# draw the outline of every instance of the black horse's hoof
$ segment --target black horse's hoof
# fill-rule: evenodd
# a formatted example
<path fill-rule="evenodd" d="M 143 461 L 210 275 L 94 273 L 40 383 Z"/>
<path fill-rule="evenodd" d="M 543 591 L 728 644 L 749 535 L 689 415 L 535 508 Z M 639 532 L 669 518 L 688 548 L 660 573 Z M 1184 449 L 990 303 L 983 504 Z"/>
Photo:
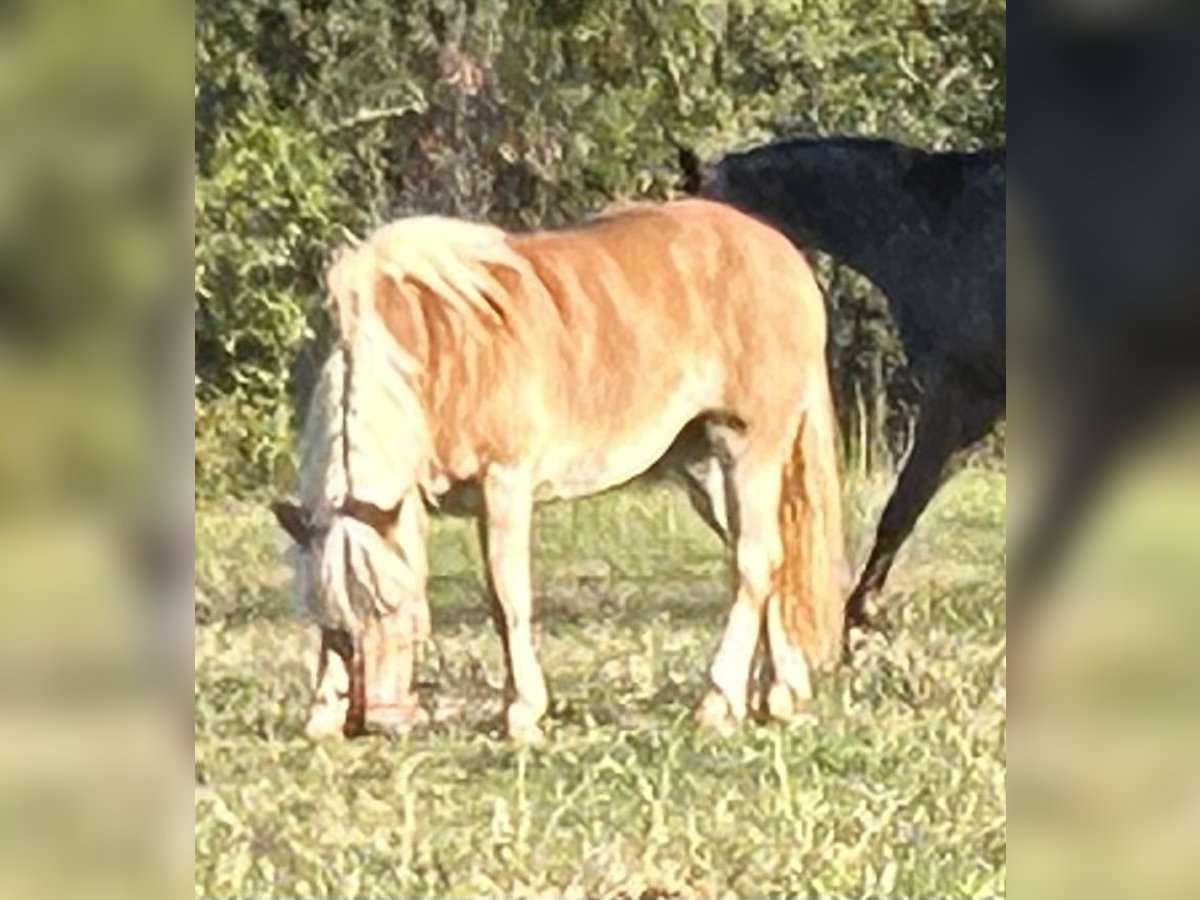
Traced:
<path fill-rule="evenodd" d="M 861 609 L 847 612 L 843 631 L 842 650 L 842 665 L 848 665 L 852 664 L 855 649 L 863 644 L 868 636 L 874 634 L 886 634 L 885 628 L 876 617 Z"/>

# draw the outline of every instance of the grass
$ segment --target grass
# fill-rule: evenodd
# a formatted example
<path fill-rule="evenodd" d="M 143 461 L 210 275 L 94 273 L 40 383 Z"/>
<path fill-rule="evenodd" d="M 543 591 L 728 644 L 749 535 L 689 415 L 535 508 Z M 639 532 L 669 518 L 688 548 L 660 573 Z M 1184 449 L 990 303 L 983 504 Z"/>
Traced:
<path fill-rule="evenodd" d="M 950 481 L 920 526 L 889 583 L 890 639 L 872 638 L 853 667 L 820 681 L 814 723 L 789 729 L 754 725 L 723 741 L 698 734 L 690 716 L 728 607 L 726 565 L 721 548 L 670 488 L 627 491 L 539 510 L 536 551 L 540 655 L 554 698 L 544 747 L 516 748 L 498 737 L 501 654 L 485 610 L 473 529 L 467 522 L 437 522 L 431 543 L 434 640 L 422 676 L 433 683 L 439 721 L 410 735 L 313 746 L 300 736 L 308 700 L 303 657 L 307 632 L 289 615 L 290 587 L 277 531 L 263 509 L 211 507 L 197 516 L 196 755 L 196 894 L 209 897 L 991 897 L 1004 895 L 1006 880 L 1005 714 L 1005 475 L 971 468 Z M 850 527 L 857 547 L 883 496 L 883 483 L 855 491 Z"/>

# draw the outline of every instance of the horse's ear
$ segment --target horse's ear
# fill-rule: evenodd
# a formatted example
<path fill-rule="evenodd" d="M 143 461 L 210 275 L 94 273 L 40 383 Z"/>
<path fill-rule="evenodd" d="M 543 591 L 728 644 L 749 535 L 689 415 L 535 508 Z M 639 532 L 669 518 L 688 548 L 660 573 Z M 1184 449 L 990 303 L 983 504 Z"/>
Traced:
<path fill-rule="evenodd" d="M 311 536 L 311 530 L 304 512 L 298 505 L 289 501 L 273 501 L 270 507 L 278 522 L 287 534 L 300 546 L 306 546 Z"/>
<path fill-rule="evenodd" d="M 694 195 L 699 193 L 703 185 L 702 165 L 698 156 L 692 148 L 679 144 L 677 144 L 677 156 L 682 175 L 679 188 L 686 193 Z"/>

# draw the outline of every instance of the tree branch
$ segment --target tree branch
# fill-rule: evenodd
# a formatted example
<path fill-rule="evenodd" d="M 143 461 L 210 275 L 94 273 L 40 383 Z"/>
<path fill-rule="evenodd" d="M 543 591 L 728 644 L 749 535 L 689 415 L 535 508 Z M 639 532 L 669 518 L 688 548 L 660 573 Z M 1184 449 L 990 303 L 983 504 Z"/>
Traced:
<path fill-rule="evenodd" d="M 323 129 L 321 133 L 326 136 L 355 128 L 364 125 L 374 124 L 378 122 L 399 119 L 409 115 L 422 113 L 427 110 L 427 105 L 424 100 L 410 102 L 405 105 L 376 109 L 361 109 L 353 116 L 335 123 Z"/>

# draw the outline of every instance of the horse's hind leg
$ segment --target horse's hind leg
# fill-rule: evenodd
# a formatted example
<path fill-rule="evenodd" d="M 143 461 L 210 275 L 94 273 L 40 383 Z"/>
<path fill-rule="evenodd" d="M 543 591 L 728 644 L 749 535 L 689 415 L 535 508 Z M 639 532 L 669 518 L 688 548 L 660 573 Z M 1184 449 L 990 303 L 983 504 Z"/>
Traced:
<path fill-rule="evenodd" d="M 702 461 L 680 467 L 679 473 L 691 504 L 704 522 L 723 543 L 729 544 L 734 530 L 730 523 L 731 513 L 735 512 L 728 501 L 727 492 L 728 474 L 722 462 L 715 454 Z"/>
<path fill-rule="evenodd" d="M 723 731 L 744 719 L 747 711 L 752 666 L 763 629 L 764 610 L 772 589 L 773 574 L 780 562 L 782 551 L 777 518 L 781 487 L 778 462 L 772 458 L 769 465 L 757 454 L 744 454 L 737 460 L 734 483 L 738 526 L 734 540 L 736 579 L 735 598 L 723 636 L 709 670 L 713 688 L 705 698 L 697 715 L 701 724 L 717 731 Z"/>
<path fill-rule="evenodd" d="M 732 496 L 731 477 L 733 462 L 727 443 L 730 437 L 737 434 L 738 429 L 714 421 L 699 419 L 686 425 L 660 464 L 667 472 L 671 473 L 682 483 L 691 504 L 702 520 L 723 543 L 730 545 L 736 530 L 736 499 Z"/>
<path fill-rule="evenodd" d="M 857 584 L 846 605 L 845 628 L 870 626 L 868 608 L 880 593 L 898 552 L 947 475 L 950 461 L 956 452 L 985 436 L 1000 415 L 1000 401 L 980 395 L 952 371 L 943 373 L 922 405 L 919 415 L 912 449 L 880 518 L 870 555 Z"/>
<path fill-rule="evenodd" d="M 505 645 L 508 676 L 514 695 L 506 710 L 506 724 L 509 736 L 519 741 L 537 741 L 541 735 L 538 723 L 548 707 L 548 696 L 544 677 L 536 656 L 532 632 L 532 594 L 530 549 L 533 501 L 532 486 L 526 472 L 494 468 L 484 478 L 484 492 L 486 507 L 486 553 L 491 581 L 504 623 L 502 635 Z"/>

